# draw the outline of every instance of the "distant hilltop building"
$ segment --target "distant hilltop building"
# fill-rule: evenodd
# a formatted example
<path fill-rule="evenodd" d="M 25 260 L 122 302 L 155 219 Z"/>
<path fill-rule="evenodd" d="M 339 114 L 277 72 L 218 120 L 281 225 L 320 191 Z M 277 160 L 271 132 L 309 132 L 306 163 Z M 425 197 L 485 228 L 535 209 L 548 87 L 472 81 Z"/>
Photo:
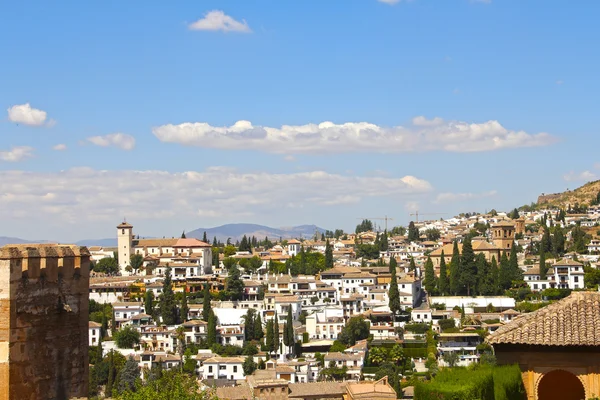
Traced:
<path fill-rule="evenodd" d="M 49 399 L 68 399 L 87 396 L 89 373 L 88 346 L 88 309 L 90 257 L 87 248 L 72 245 L 26 244 L 22 245 L 8 245 L 0 248 L 0 400 Z"/>

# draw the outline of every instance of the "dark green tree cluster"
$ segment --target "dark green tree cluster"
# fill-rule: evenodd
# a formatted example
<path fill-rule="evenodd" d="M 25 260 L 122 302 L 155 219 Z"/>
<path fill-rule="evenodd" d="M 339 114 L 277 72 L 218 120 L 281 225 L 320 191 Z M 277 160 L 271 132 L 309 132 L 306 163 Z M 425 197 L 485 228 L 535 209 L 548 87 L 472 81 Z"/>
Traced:
<path fill-rule="evenodd" d="M 265 347 L 267 352 L 272 353 L 278 353 L 280 346 L 280 339 L 278 317 L 275 311 L 275 316 L 271 319 L 267 321 L 266 326 Z"/>
<path fill-rule="evenodd" d="M 262 265 L 262 260 L 256 255 L 250 258 L 243 258 L 238 261 L 238 265 L 247 273 L 256 273 L 256 272 Z"/>
<path fill-rule="evenodd" d="M 257 313 L 255 309 L 250 308 L 244 316 L 242 317 L 244 322 L 245 328 L 245 340 L 249 342 L 250 341 L 258 341 L 262 339 L 264 335 L 262 321 L 260 314 L 261 313 Z"/>
<path fill-rule="evenodd" d="M 314 275 L 326 269 L 325 257 L 326 256 L 319 252 L 306 251 L 302 245 L 300 252 L 296 255 L 285 261 L 285 270 L 290 272 L 292 276 L 303 275 Z"/>
<path fill-rule="evenodd" d="M 93 270 L 94 272 L 107 274 L 108 275 L 113 275 L 119 273 L 119 267 L 117 259 L 113 257 L 105 257 L 95 263 Z"/>
<path fill-rule="evenodd" d="M 325 270 L 333 268 L 334 264 L 333 251 L 333 247 L 328 239 L 326 242 L 325 255 Z"/>
<path fill-rule="evenodd" d="M 235 264 L 228 269 L 228 275 L 226 281 L 226 297 L 230 300 L 236 301 L 243 300 L 245 286 L 243 281 L 241 278 L 241 274 L 237 264 Z"/>
<path fill-rule="evenodd" d="M 432 241 L 436 241 L 440 239 L 441 235 L 440 231 L 438 229 L 434 228 L 430 228 L 425 231 L 425 234 L 427 238 L 427 240 Z"/>
<path fill-rule="evenodd" d="M 397 280 L 397 262 L 395 258 L 391 256 L 389 266 L 391 277 L 390 286 L 388 292 L 389 302 L 389 306 L 391 311 L 394 316 L 399 314 L 401 310 L 401 305 Z"/>
<path fill-rule="evenodd" d="M 164 324 L 169 325 L 175 325 L 178 321 L 179 318 L 177 306 L 173 289 L 171 274 L 171 268 L 167 266 L 165 273 L 165 277 L 163 284 L 162 292 L 159 297 L 160 301 L 159 305 L 160 315 Z"/>
<path fill-rule="evenodd" d="M 415 225 L 413 221 L 410 221 L 408 228 L 408 233 L 407 240 L 410 242 L 419 241 L 420 239 L 420 235 L 419 230 Z"/>
<path fill-rule="evenodd" d="M 374 225 L 372 221 L 366 219 L 356 226 L 355 233 L 359 233 L 373 231 L 374 229 Z"/>
<path fill-rule="evenodd" d="M 128 325 L 119 330 L 114 333 L 113 337 L 116 343 L 119 348 L 132 348 L 140 342 L 140 333 L 134 328 Z"/>
<path fill-rule="evenodd" d="M 342 330 L 342 331 L 338 337 L 338 340 L 342 343 L 347 346 L 351 346 L 355 345 L 357 341 L 363 340 L 369 338 L 369 333 L 370 325 L 363 317 L 358 316 L 350 318 Z"/>
<path fill-rule="evenodd" d="M 447 266 L 440 263 L 440 277 L 437 281 L 436 292 L 445 295 L 493 295 L 500 294 L 512 287 L 514 282 L 519 282 L 523 280 L 522 270 L 519 268 L 516 251 L 512 251 L 509 258 L 505 252 L 501 255 L 499 267 L 495 256 L 489 262 L 482 253 L 475 256 L 470 238 L 468 237 L 464 239 L 462 256 L 459 251 L 458 242 L 454 243 L 452 257 L 447 278 L 442 276 L 442 272 Z"/>
<path fill-rule="evenodd" d="M 251 252 L 252 250 L 252 245 L 251 240 L 248 239 L 246 235 L 243 235 L 242 239 L 239 245 L 239 251 L 244 251 Z"/>
<path fill-rule="evenodd" d="M 520 217 L 519 212 L 517 208 L 514 208 L 508 215 L 508 217 L 514 220 L 518 219 Z"/>
<path fill-rule="evenodd" d="M 385 231 L 381 234 L 377 233 L 376 238 L 374 242 L 374 246 L 377 247 L 378 251 L 387 251 L 389 247 L 387 230 L 383 230 Z"/>

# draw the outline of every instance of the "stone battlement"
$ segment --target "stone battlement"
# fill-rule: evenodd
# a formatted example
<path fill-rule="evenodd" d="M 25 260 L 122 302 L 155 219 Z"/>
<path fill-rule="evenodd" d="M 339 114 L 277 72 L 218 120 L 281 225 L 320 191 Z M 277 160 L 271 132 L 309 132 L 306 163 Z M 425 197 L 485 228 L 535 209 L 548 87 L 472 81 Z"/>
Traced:
<path fill-rule="evenodd" d="M 73 245 L 41 244 L 21 244 L 17 245 L 7 245 L 0 248 L 0 263 L 4 260 L 12 260 L 10 272 L 11 280 L 26 278 L 33 279 L 45 278 L 51 281 L 56 281 L 59 277 L 67 279 L 71 279 L 75 276 L 80 276 L 89 277 L 89 261 L 90 253 L 86 247 Z M 82 259 L 85 266 L 82 269 Z"/>

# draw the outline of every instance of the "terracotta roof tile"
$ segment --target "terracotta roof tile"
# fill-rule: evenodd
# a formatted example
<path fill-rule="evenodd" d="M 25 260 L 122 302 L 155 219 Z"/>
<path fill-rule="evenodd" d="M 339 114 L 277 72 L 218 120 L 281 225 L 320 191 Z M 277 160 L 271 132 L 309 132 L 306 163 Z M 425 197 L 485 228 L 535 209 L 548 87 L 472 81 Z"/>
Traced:
<path fill-rule="evenodd" d="M 489 336 L 487 340 L 489 344 L 519 344 L 557 346 L 600 346 L 600 292 L 575 292 L 566 298 L 534 312 L 522 315 L 500 328 Z"/>

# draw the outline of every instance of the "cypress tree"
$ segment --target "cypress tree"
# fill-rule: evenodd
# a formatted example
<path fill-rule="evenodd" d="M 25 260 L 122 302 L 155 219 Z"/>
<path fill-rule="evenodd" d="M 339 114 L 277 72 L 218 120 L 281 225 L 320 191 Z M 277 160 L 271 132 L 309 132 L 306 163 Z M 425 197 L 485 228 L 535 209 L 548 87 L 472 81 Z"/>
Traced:
<path fill-rule="evenodd" d="M 217 340 L 217 330 L 216 332 L 217 321 L 216 317 L 212 309 L 211 309 L 209 313 L 208 321 L 207 326 L 207 342 L 209 346 L 216 344 Z"/>
<path fill-rule="evenodd" d="M 114 380 L 116 373 L 114 362 L 113 353 L 112 349 L 109 354 L 108 367 L 108 379 L 106 387 L 105 392 L 106 397 L 112 397 L 113 391 Z"/>
<path fill-rule="evenodd" d="M 393 317 L 401 311 L 401 305 L 399 295 L 399 291 L 397 281 L 397 262 L 395 258 L 391 256 L 390 261 L 389 269 L 391 274 L 391 278 L 389 290 L 388 289 L 389 306 L 392 313 Z"/>
<path fill-rule="evenodd" d="M 413 257 L 411 257 L 410 260 L 409 270 L 413 272 L 416 272 L 416 266 L 415 261 Z"/>
<path fill-rule="evenodd" d="M 428 257 L 425 266 L 425 280 L 424 284 L 427 292 L 430 295 L 432 295 L 435 289 L 436 284 L 435 281 L 435 275 L 433 263 L 430 257 Z"/>
<path fill-rule="evenodd" d="M 417 241 L 420 239 L 419 230 L 415 225 L 413 221 L 410 221 L 408 228 L 408 236 L 407 238 L 409 242 L 412 242 Z"/>
<path fill-rule="evenodd" d="M 288 313 L 286 322 L 287 328 L 284 334 L 285 335 L 287 336 L 287 340 L 288 344 L 286 345 L 290 348 L 290 353 L 294 354 L 293 353 L 293 349 L 295 342 L 295 338 L 293 322 L 293 317 L 291 307 L 291 305 L 288 309 Z"/>
<path fill-rule="evenodd" d="M 523 271 L 519 268 L 518 263 L 516 247 L 514 241 L 513 243 L 509 260 L 509 266 L 511 271 L 512 277 L 511 275 L 512 280 L 517 281 L 519 281 L 523 279 Z"/>
<path fill-rule="evenodd" d="M 499 274 L 498 283 L 502 290 L 510 289 L 512 285 L 512 271 L 510 270 L 510 266 L 509 261 L 507 257 L 506 252 L 503 252 L 500 261 Z"/>
<path fill-rule="evenodd" d="M 153 316 L 154 314 L 154 295 L 152 290 L 146 290 L 144 297 L 144 305 L 146 314 Z"/>
<path fill-rule="evenodd" d="M 172 325 L 176 324 L 177 320 L 177 309 L 173 289 L 171 277 L 171 268 L 167 266 L 165 274 L 165 279 L 163 283 L 163 287 L 161 296 L 160 309 L 163 324 Z"/>
<path fill-rule="evenodd" d="M 203 296 L 203 304 L 202 319 L 207 322 L 208 322 L 208 318 L 211 310 L 211 298 L 210 291 L 208 283 L 204 283 Z"/>
<path fill-rule="evenodd" d="M 476 284 L 476 279 L 477 273 L 475 263 L 475 258 L 473 250 L 470 236 L 468 236 L 464 239 L 463 243 L 459 275 L 459 279 L 461 288 L 466 288 L 466 294 L 470 297 L 471 290 Z"/>
<path fill-rule="evenodd" d="M 189 311 L 187 299 L 187 286 L 184 286 L 183 290 L 183 294 L 181 302 L 180 313 L 180 323 L 187 321 L 188 317 L 188 311 Z"/>
<path fill-rule="evenodd" d="M 492 259 L 490 269 L 490 274 L 492 278 L 491 281 L 493 290 L 491 294 L 496 295 L 499 291 L 499 271 L 497 262 L 495 256 L 493 256 Z"/>
<path fill-rule="evenodd" d="M 331 245 L 329 241 L 329 239 L 328 238 L 326 242 L 325 255 L 325 269 L 329 269 L 333 268 L 334 264 L 333 255 L 333 250 Z"/>
<path fill-rule="evenodd" d="M 214 235 L 213 240 L 212 246 L 214 247 L 218 247 L 218 242 L 216 236 L 215 237 Z"/>
<path fill-rule="evenodd" d="M 442 250 L 440 262 L 440 274 L 438 282 L 438 289 L 441 295 L 447 295 L 448 293 L 448 285 L 449 287 L 447 272 L 447 268 L 445 260 L 445 255 L 443 250 Z"/>
<path fill-rule="evenodd" d="M 493 295 L 496 289 L 494 285 L 494 277 L 491 271 L 491 265 L 487 261 L 482 253 L 481 253 L 476 256 L 477 279 L 476 290 L 475 290 L 478 295 Z"/>
<path fill-rule="evenodd" d="M 457 241 L 455 241 L 453 248 L 453 254 L 451 260 L 449 281 L 450 291 L 453 295 L 457 295 L 460 290 L 460 273 L 461 269 L 460 262 L 460 255 Z"/>
<path fill-rule="evenodd" d="M 185 239 L 186 238 L 185 231 L 183 231 L 181 237 L 183 239 Z"/>
<path fill-rule="evenodd" d="M 262 322 L 260 314 L 258 312 L 254 321 L 254 340 L 258 340 L 262 339 L 264 335 Z"/>
<path fill-rule="evenodd" d="M 273 352 L 275 348 L 274 333 L 274 324 L 272 319 L 267 321 L 266 328 L 266 333 L 265 344 L 266 348 L 269 353 Z"/>
<path fill-rule="evenodd" d="M 209 243 L 208 240 L 206 231 L 204 231 L 202 241 L 205 243 Z"/>
<path fill-rule="evenodd" d="M 279 353 L 280 343 L 279 322 L 277 312 L 275 312 L 273 325 L 274 339 L 273 344 L 274 342 L 274 350 L 277 355 L 278 351 Z"/>
<path fill-rule="evenodd" d="M 546 280 L 547 278 L 547 271 L 545 259 L 545 253 L 540 253 L 539 268 L 540 281 L 541 280 Z"/>

